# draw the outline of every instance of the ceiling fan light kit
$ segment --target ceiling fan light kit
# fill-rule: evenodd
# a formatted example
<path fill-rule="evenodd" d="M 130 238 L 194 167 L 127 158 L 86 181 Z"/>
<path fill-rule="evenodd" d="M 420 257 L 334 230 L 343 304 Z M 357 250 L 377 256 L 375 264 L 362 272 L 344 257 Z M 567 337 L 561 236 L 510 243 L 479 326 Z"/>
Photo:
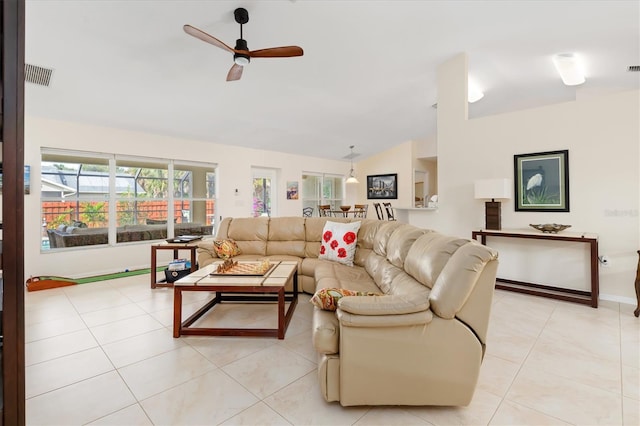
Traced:
<path fill-rule="evenodd" d="M 234 53 L 234 62 L 238 65 L 244 66 L 250 63 L 250 59 L 249 55 L 238 51 L 248 51 L 246 40 L 241 38 L 236 40 L 236 45 L 235 47 L 236 53 Z"/>
<path fill-rule="evenodd" d="M 248 11 L 243 8 L 237 8 L 234 12 L 235 21 L 240 25 L 240 38 L 236 40 L 235 48 L 232 48 L 223 42 L 203 31 L 190 25 L 184 25 L 183 29 L 187 34 L 227 51 L 233 53 L 234 64 L 229 71 L 227 77 L 227 81 L 236 81 L 240 79 L 242 75 L 243 67 L 249 64 L 251 58 L 262 57 L 262 58 L 271 57 L 294 57 L 303 55 L 303 49 L 297 46 L 287 46 L 262 49 L 250 51 L 246 41 L 243 37 L 243 30 L 242 26 L 249 21 Z"/>

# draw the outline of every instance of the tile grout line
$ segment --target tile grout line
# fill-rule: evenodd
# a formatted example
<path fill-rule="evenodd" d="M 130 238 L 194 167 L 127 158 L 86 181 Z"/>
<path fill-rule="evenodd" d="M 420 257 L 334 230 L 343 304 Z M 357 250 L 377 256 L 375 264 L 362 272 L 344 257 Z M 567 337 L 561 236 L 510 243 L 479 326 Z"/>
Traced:
<path fill-rule="evenodd" d="M 556 417 L 540 411 L 534 408 L 521 403 L 512 401 L 507 399 L 507 395 L 524 367 L 525 364 L 531 353 L 535 347 L 541 335 L 547 327 L 550 320 L 557 308 L 557 304 L 553 303 L 553 308 L 549 314 L 539 332 L 538 332 L 532 345 L 518 367 L 516 372 L 503 395 L 500 402 L 493 413 L 486 425 L 490 425 L 503 403 L 506 401 L 520 405 L 546 416 L 552 417 L 562 421 L 563 422 L 570 423 Z"/>
<path fill-rule="evenodd" d="M 115 414 L 123 409 L 136 404 L 141 408 L 147 418 L 153 423 L 149 417 L 148 413 L 145 411 L 140 402 L 131 388 L 104 349 L 103 344 L 99 341 L 78 310 L 78 307 L 73 303 L 68 294 L 64 290 L 64 293 L 71 305 L 78 315 L 83 324 L 85 325 L 86 329 L 91 335 L 102 352 L 113 368 L 113 370 L 81 380 L 57 389 L 62 389 L 64 388 L 98 376 L 110 373 L 111 371 L 115 372 L 126 387 L 135 401 L 135 403 L 106 414 L 98 418 L 92 419 L 88 423 L 94 422 L 99 419 L 105 417 Z M 120 294 L 135 304 L 131 299 L 120 291 L 116 290 Z M 105 283 L 108 287 L 112 288 L 111 282 L 109 281 Z M 124 340 L 126 339 L 120 339 L 116 341 L 107 343 L 108 344 Z M 138 316 L 146 315 L 150 315 L 145 311 L 143 309 L 144 314 Z M 106 325 L 114 322 L 110 322 L 100 325 Z M 100 311 L 104 309 L 100 309 L 92 312 Z M 112 308 L 103 308 L 107 310 Z M 138 337 L 139 335 L 129 337 Z"/>

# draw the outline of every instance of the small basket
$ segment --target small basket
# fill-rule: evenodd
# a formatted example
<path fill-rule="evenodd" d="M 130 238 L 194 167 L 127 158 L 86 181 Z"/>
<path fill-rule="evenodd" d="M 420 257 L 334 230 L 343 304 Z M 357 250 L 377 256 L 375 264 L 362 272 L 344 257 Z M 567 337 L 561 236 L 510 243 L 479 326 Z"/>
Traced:
<path fill-rule="evenodd" d="M 168 268 L 164 270 L 165 274 L 165 279 L 167 283 L 173 283 L 178 280 L 190 274 L 190 269 L 174 270 L 169 270 Z"/>

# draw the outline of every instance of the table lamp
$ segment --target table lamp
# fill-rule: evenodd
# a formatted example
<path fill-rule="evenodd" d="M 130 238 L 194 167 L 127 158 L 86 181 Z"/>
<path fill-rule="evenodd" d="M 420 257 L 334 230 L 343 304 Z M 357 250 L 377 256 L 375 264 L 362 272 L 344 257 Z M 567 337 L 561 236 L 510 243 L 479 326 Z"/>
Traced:
<path fill-rule="evenodd" d="M 503 178 L 499 179 L 484 179 L 475 181 L 475 199 L 492 199 L 485 203 L 485 228 L 491 230 L 501 230 L 501 202 L 495 199 L 511 199 L 511 183 L 509 179 Z"/>

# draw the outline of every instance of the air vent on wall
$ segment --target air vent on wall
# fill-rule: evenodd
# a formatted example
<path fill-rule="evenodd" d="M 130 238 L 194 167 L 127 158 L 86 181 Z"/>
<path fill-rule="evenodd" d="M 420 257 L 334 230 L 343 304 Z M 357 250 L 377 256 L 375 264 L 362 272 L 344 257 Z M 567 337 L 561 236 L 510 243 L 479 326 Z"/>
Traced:
<path fill-rule="evenodd" d="M 632 66 L 628 66 L 628 67 L 627 71 L 632 72 L 640 72 L 640 65 L 634 65 Z"/>
<path fill-rule="evenodd" d="M 25 64 L 25 81 L 27 82 L 36 84 L 48 87 L 50 85 L 53 69 L 41 67 L 36 65 L 29 64 Z"/>

